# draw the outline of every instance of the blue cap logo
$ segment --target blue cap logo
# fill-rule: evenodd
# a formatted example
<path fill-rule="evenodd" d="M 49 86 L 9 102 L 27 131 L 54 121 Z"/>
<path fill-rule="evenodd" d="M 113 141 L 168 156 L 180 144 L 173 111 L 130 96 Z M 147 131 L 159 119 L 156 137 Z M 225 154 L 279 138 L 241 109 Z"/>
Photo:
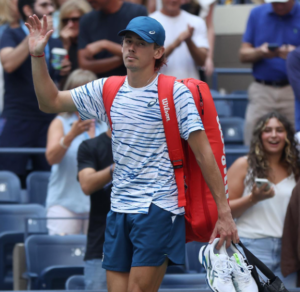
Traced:
<path fill-rule="evenodd" d="M 164 46 L 165 36 L 165 31 L 162 25 L 156 20 L 150 17 L 140 16 L 131 20 L 127 26 L 126 29 L 122 30 L 117 34 L 120 36 L 124 36 L 128 31 L 133 32 L 140 36 L 142 39 L 149 43 L 155 43 L 160 46 Z"/>

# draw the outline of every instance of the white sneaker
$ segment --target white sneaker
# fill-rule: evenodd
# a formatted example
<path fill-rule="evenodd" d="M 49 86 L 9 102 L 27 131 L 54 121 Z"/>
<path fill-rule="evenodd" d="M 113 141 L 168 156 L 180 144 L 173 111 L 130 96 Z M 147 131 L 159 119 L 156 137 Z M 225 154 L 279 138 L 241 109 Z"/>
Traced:
<path fill-rule="evenodd" d="M 258 292 L 258 288 L 256 283 L 254 279 L 251 274 L 251 270 L 253 266 L 248 265 L 243 256 L 238 249 L 232 245 L 227 249 L 227 253 L 230 259 L 233 269 L 233 273 L 232 280 L 233 278 L 233 283 L 237 292 Z"/>
<path fill-rule="evenodd" d="M 219 241 L 218 237 L 213 243 L 202 247 L 199 253 L 199 260 L 206 270 L 206 279 L 208 284 L 212 291 L 219 292 L 236 292 L 232 280 L 232 276 L 233 268 L 229 259 L 228 255 L 227 255 L 225 246 L 223 245 L 219 251 L 215 248 Z"/>

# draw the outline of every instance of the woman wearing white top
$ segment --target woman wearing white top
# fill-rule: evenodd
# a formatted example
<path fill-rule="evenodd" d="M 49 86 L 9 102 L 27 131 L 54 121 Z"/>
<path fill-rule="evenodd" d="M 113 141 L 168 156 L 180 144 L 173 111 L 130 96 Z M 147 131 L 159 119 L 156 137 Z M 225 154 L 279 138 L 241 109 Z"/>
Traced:
<path fill-rule="evenodd" d="M 242 242 L 278 276 L 280 277 L 288 288 L 296 287 L 296 275 L 293 274 L 284 279 L 281 273 L 280 265 L 281 241 L 285 216 L 290 197 L 293 189 L 299 176 L 299 163 L 298 152 L 294 138 L 294 131 L 291 124 L 282 116 L 275 111 L 262 117 L 258 122 L 254 130 L 249 153 L 247 157 L 242 157 L 235 161 L 228 171 L 228 176 L 229 198 L 233 216 L 236 220 L 238 232 Z M 266 178 L 271 184 L 270 189 L 266 183 L 259 188 L 255 182 L 255 178 Z"/>

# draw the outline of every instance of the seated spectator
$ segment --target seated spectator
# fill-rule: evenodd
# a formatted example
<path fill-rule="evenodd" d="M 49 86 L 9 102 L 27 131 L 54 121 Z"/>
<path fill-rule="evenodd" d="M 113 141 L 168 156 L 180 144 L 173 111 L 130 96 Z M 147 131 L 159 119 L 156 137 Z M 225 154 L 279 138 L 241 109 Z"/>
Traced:
<path fill-rule="evenodd" d="M 31 62 L 28 45 L 28 37 L 29 31 L 23 22 L 29 20 L 29 16 L 36 14 L 39 19 L 46 15 L 51 28 L 52 18 L 51 16 L 54 11 L 54 5 L 52 0 L 18 0 L 18 4 L 19 12 L 22 18 L 20 27 L 16 28 L 6 28 L 0 41 L 0 56 L 4 71 L 5 88 L 4 99 L 4 107 L 0 119 L 0 147 L 4 148 L 11 147 L 45 147 L 48 127 L 54 117 L 54 114 L 47 114 L 40 111 L 36 97 L 33 83 Z M 32 161 L 32 170 L 49 170 L 50 168 L 44 156 L 45 155 L 16 154 L 0 154 L 0 170 L 8 170 L 17 174 L 21 179 L 24 187 L 27 173 L 27 167 L 29 159 Z M 51 38 L 45 49 L 44 56 L 47 62 L 49 74 L 57 83 L 59 75 L 68 74 L 70 70 L 67 68 L 57 72 L 51 64 L 52 55 L 51 50 L 56 47 L 63 47 L 60 40 Z"/>
<path fill-rule="evenodd" d="M 106 289 L 106 270 L 102 268 L 104 238 L 106 223 L 106 216 L 110 209 L 110 201 L 112 174 L 114 169 L 112 152 L 111 137 L 111 130 L 106 130 L 108 131 L 92 139 L 83 141 L 79 147 L 77 159 L 78 161 L 78 178 L 83 191 L 86 195 L 90 196 L 90 202 L 91 206 L 90 210 L 86 252 L 85 255 L 85 268 L 84 272 L 85 278 L 85 290 L 95 290 Z"/>
<path fill-rule="evenodd" d="M 197 66 L 201 66 L 204 65 L 207 55 L 209 44 L 208 46 L 207 32 L 205 22 L 199 17 L 180 9 L 181 4 L 181 0 L 172 1 L 162 0 L 163 5 L 161 11 L 157 11 L 150 15 L 150 17 L 154 18 L 162 24 L 166 33 L 165 45 L 166 49 L 165 52 L 167 59 L 167 65 L 161 69 L 161 73 L 177 77 L 178 79 L 187 78 L 193 78 L 200 79 L 199 72 Z"/>
<path fill-rule="evenodd" d="M 240 51 L 240 59 L 242 63 L 253 63 L 253 74 L 255 81 L 249 86 L 249 102 L 246 112 L 246 116 L 244 136 L 244 143 L 249 146 L 253 128 L 259 118 L 270 111 L 277 111 L 288 118 L 290 122 L 294 125 L 294 95 L 287 76 L 286 67 L 286 59 L 289 53 L 295 49 L 295 46 L 300 46 L 300 5 L 297 1 L 291 0 L 266 0 L 267 4 L 258 6 L 251 11 Z"/>
<path fill-rule="evenodd" d="M 54 2 L 56 9 L 52 16 L 53 16 L 53 29 L 54 31 L 52 35 L 53 38 L 58 38 L 59 36 L 59 25 L 60 9 L 63 4 L 67 1 L 70 1 L 68 0 L 54 0 Z"/>
<path fill-rule="evenodd" d="M 259 119 L 255 126 L 251 142 L 249 153 L 247 157 L 242 157 L 235 161 L 228 171 L 228 182 L 230 206 L 232 211 L 233 217 L 235 218 L 239 236 L 244 245 L 268 266 L 278 277 L 282 279 L 287 288 L 291 288 L 296 287 L 296 274 L 289 275 L 288 277 L 283 279 L 280 267 L 281 243 L 284 221 L 288 204 L 297 179 L 299 178 L 300 169 L 298 152 L 294 138 L 294 131 L 290 122 L 284 116 L 274 112 L 265 115 Z M 271 183 L 271 187 L 267 184 L 258 187 L 254 180 L 257 178 L 262 178 L 266 179 Z"/>
<path fill-rule="evenodd" d="M 78 46 L 78 59 L 80 68 L 92 71 L 93 72 L 98 75 L 98 78 L 107 77 L 114 75 L 126 75 L 127 73 L 122 58 L 121 37 L 118 36 L 118 32 L 126 27 L 130 20 L 138 16 L 147 16 L 147 11 L 145 7 L 141 5 L 115 0 L 106 1 L 100 0 L 87 0 L 95 10 L 83 16 L 80 22 L 80 28 Z"/>
<path fill-rule="evenodd" d="M 49 127 L 46 153 L 46 157 L 49 164 L 52 165 L 46 202 L 47 212 L 47 217 L 78 217 L 87 216 L 90 208 L 89 198 L 82 192 L 79 182 L 77 180 L 77 163 L 76 159 L 78 147 L 82 141 L 95 137 L 107 129 L 106 125 L 95 123 L 94 119 L 82 121 L 79 117 L 78 113 L 65 113 L 56 117 L 52 122 Z M 87 220 L 48 220 L 47 225 L 50 235 L 57 234 L 77 234 L 86 231 Z M 78 69 L 71 73 L 65 85 L 64 90 L 69 90 L 77 87 L 97 79 L 96 75 L 91 72 Z"/>
<path fill-rule="evenodd" d="M 18 9 L 17 0 L 1 0 L 0 3 L 0 41 L 4 30 L 8 27 L 14 28 L 19 27 L 19 25 L 20 15 Z M 0 63 L 0 114 L 1 114 L 3 107 L 4 86 L 4 82 L 3 69 L 1 62 Z"/>
<path fill-rule="evenodd" d="M 60 37 L 63 43 L 64 47 L 69 53 L 69 59 L 72 65 L 72 71 L 78 68 L 77 52 L 78 48 L 79 22 L 81 17 L 92 10 L 91 6 L 88 4 L 86 0 L 69 0 L 61 6 L 60 12 L 59 25 Z"/>
<path fill-rule="evenodd" d="M 287 58 L 287 72 L 289 81 L 293 89 L 295 97 L 295 126 L 296 132 L 300 132 L 300 79 L 300 45 L 298 48 L 290 53 Z"/>

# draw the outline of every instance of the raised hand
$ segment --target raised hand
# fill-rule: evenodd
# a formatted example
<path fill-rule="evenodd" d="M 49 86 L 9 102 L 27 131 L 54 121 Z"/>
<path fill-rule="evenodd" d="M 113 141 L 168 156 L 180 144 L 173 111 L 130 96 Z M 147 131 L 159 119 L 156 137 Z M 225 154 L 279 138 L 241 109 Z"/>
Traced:
<path fill-rule="evenodd" d="M 44 15 L 42 19 L 44 23 L 42 23 L 36 15 L 34 15 L 29 17 L 29 23 L 25 23 L 30 32 L 29 37 L 29 50 L 30 54 L 37 56 L 42 55 L 47 44 L 53 32 L 53 30 L 48 30 L 47 16 Z"/>

